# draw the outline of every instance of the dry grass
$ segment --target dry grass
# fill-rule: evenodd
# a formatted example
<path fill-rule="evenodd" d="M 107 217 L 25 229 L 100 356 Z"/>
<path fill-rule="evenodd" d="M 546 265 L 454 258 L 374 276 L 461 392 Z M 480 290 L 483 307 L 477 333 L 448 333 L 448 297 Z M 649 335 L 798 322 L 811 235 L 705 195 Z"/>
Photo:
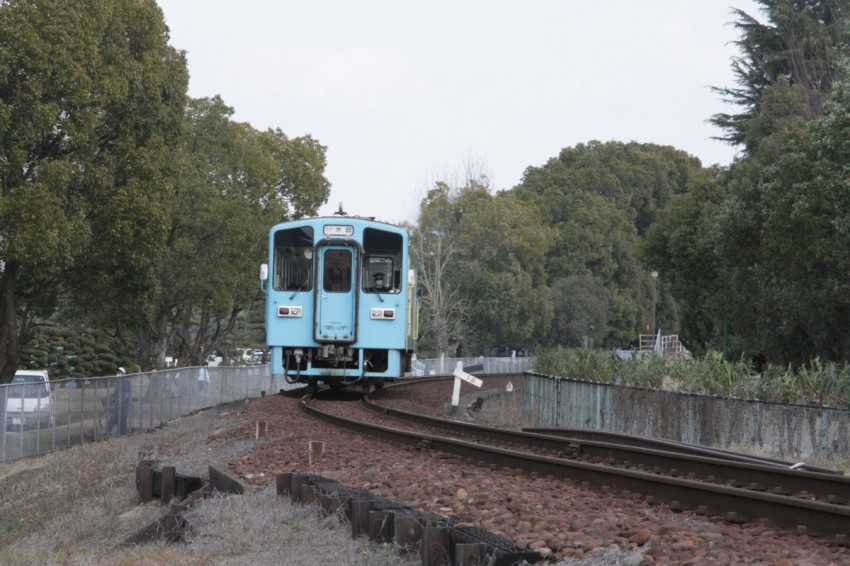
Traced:
<path fill-rule="evenodd" d="M 268 490 L 237 496 L 211 498 L 187 514 L 190 529 L 185 543 L 154 542 L 137 545 L 123 545 L 125 540 L 164 514 L 164 508 L 158 501 L 144 505 L 136 504 L 135 469 L 140 457 L 151 457 L 175 466 L 178 472 L 206 477 L 210 463 L 227 461 L 250 451 L 252 442 L 212 444 L 207 440 L 219 412 L 227 409 L 218 408 L 181 419 L 158 432 L 117 438 L 67 449 L 39 458 L 0 464 L 0 564 L 12 566 L 38 564 L 112 565 L 279 564 L 405 565 L 419 563 L 419 556 L 400 557 L 392 546 L 371 544 L 365 539 L 352 540 L 348 529 L 335 518 L 319 519 L 315 506 L 295 506 Z"/>

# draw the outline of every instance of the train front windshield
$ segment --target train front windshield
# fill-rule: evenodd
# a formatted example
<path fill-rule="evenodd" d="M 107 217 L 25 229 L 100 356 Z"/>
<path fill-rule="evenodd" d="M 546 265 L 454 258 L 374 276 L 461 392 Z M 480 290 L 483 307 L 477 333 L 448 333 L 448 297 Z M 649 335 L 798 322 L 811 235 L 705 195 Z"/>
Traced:
<path fill-rule="evenodd" d="M 312 289 L 313 241 L 313 228 L 305 225 L 305 227 L 282 230 L 275 234 L 274 245 L 273 287 L 275 290 L 306 291 Z"/>
<path fill-rule="evenodd" d="M 364 231 L 364 251 L 365 251 L 362 286 L 365 293 L 399 293 L 401 289 L 401 279 L 403 252 L 403 239 L 399 234 L 369 228 Z"/>
<path fill-rule="evenodd" d="M 351 278 L 352 254 L 350 250 L 341 250 L 333 249 L 327 251 L 325 255 L 325 275 L 323 279 L 324 283 L 324 290 L 328 292 L 348 293 L 351 289 Z"/>

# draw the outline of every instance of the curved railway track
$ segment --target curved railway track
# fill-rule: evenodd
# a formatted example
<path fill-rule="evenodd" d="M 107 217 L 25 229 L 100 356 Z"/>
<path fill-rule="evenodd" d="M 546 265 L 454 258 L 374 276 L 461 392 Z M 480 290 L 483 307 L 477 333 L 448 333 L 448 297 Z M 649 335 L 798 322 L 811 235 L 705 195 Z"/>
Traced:
<path fill-rule="evenodd" d="M 652 449 L 696 455 L 757 464 L 772 465 L 786 469 L 801 470 L 840 475 L 839 471 L 802 462 L 795 463 L 767 457 L 754 456 L 726 450 L 709 448 L 656 438 L 594 430 L 566 428 L 529 427 L 522 429 L 526 432 L 565 437 L 576 440 L 594 442 L 594 441 L 612 444 L 619 444 L 644 449 Z"/>
<path fill-rule="evenodd" d="M 326 422 L 367 435 L 422 449 L 436 450 L 470 459 L 486 466 L 500 466 L 558 479 L 569 479 L 578 484 L 630 497 L 643 496 L 648 502 L 665 503 L 675 510 L 693 509 L 700 513 L 709 513 L 731 522 L 765 521 L 790 531 L 823 536 L 847 546 L 850 533 L 850 479 L 823 468 L 807 469 L 789 463 L 702 449 L 690 454 L 679 443 L 659 444 L 653 449 L 639 443 L 648 440 L 626 435 L 605 438 L 599 435 L 594 439 L 537 432 L 517 431 L 476 425 L 395 409 L 379 402 L 389 400 L 399 388 L 414 387 L 430 380 L 418 380 L 394 385 L 363 399 L 361 403 L 374 413 L 408 423 L 404 428 L 344 417 L 313 406 L 311 397 L 305 396 L 299 405 L 302 410 Z M 432 434 L 444 430 L 448 435 Z"/>

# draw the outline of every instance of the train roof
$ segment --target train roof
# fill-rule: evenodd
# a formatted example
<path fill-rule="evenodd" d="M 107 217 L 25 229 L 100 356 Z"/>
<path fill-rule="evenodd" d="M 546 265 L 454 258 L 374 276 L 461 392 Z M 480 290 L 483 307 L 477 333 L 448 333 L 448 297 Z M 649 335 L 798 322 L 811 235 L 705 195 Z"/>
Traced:
<path fill-rule="evenodd" d="M 387 230 L 407 233 L 407 228 L 387 222 L 376 220 L 375 217 L 350 216 L 346 214 L 341 214 L 335 213 L 334 215 L 326 216 L 307 217 L 281 222 L 274 226 L 273 230 L 289 227 L 312 225 L 321 225 L 329 223 L 348 223 L 362 227 L 369 226 L 375 226 Z"/>

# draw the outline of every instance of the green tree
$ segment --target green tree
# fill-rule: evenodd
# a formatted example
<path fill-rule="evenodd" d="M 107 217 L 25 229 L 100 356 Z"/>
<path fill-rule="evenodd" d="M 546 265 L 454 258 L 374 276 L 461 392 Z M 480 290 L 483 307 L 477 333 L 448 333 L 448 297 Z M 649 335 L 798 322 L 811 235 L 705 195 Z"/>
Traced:
<path fill-rule="evenodd" d="M 421 204 L 418 224 L 413 240 L 423 297 L 423 331 L 427 331 L 422 340 L 424 347 L 433 344 L 436 353 L 444 352 L 452 356 L 459 343 L 468 354 L 489 353 L 490 348 L 509 345 L 515 348 L 529 348 L 542 342 L 551 322 L 552 308 L 545 280 L 544 258 L 551 241 L 551 234 L 535 206 L 520 201 L 510 192 L 492 195 L 487 176 L 479 172 L 467 172 L 466 178 L 459 187 L 444 181 L 435 184 Z"/>
<path fill-rule="evenodd" d="M 846 72 L 839 62 L 848 21 L 848 3 L 844 0 L 759 0 L 764 22 L 736 9 L 740 54 L 733 62 L 737 86 L 715 90 L 740 107 L 741 113 L 716 115 L 711 120 L 727 132 L 723 139 L 742 148 L 744 154 L 725 172 L 715 172 L 710 179 L 696 182 L 690 194 L 679 196 L 658 224 L 649 231 L 643 258 L 663 271 L 681 305 L 682 327 L 690 342 L 704 348 L 718 348 L 722 329 L 728 328 L 733 356 L 747 355 L 770 362 L 802 364 L 817 356 L 833 359 L 845 357 L 849 313 L 840 274 L 846 262 L 842 255 L 846 245 L 839 230 L 841 168 L 831 161 L 823 145 L 825 122 L 838 123 L 843 102 L 826 102 Z M 830 120 L 818 119 L 829 108 Z M 839 127 L 831 135 L 846 135 Z"/>
<path fill-rule="evenodd" d="M 587 275 L 577 275 L 558 279 L 553 282 L 551 289 L 554 316 L 551 345 L 559 345 L 588 348 L 603 341 L 610 316 L 611 302 L 610 293 L 600 278 Z"/>
<path fill-rule="evenodd" d="M 846 275 L 850 266 L 850 233 L 847 229 L 850 201 L 846 188 L 850 100 L 844 78 L 835 83 L 833 92 L 824 105 L 825 116 L 771 131 L 763 137 L 754 152 L 694 188 L 691 194 L 679 197 L 647 236 L 646 259 L 667 272 L 674 292 L 682 305 L 683 329 L 706 348 L 719 347 L 721 326 L 728 326 L 733 357 L 745 356 L 771 363 L 803 365 L 814 359 L 845 361 L 850 353 L 850 305 Z M 762 105 L 763 112 L 776 102 L 769 94 Z"/>
<path fill-rule="evenodd" d="M 257 131 L 248 125 L 232 121 L 233 110 L 218 97 L 190 101 L 186 118 L 183 151 L 175 156 L 176 187 L 171 204 L 166 256 L 159 269 L 159 286 L 163 290 L 156 314 L 143 328 L 139 363 L 145 366 L 154 363 L 161 368 L 168 348 L 185 364 L 200 364 L 234 328 L 240 315 L 256 298 L 259 292 L 258 267 L 265 260 L 268 232 L 273 224 L 289 218 L 313 214 L 328 197 L 329 184 L 323 175 L 325 164 L 325 148 L 308 137 L 289 139 L 279 130 Z"/>
<path fill-rule="evenodd" d="M 742 112 L 735 114 L 717 114 L 710 120 L 727 133 L 722 139 L 739 146 L 748 154 L 756 150 L 766 131 L 774 129 L 773 120 L 778 117 L 782 122 L 794 113 L 806 119 L 810 119 L 822 113 L 823 103 L 838 77 L 840 54 L 845 41 L 850 9 L 846 0 L 757 0 L 765 22 L 739 9 L 732 10 L 736 18 L 735 25 L 741 36 L 736 42 L 741 54 L 733 59 L 732 67 L 737 83 L 737 87 L 718 87 L 714 89 L 728 101 L 740 107 Z M 777 105 L 765 113 L 763 103 L 773 89 L 785 91 L 784 97 L 789 100 L 787 90 L 793 90 L 793 112 L 785 109 L 776 114 Z"/>
<path fill-rule="evenodd" d="M 453 215 L 453 202 L 458 193 L 445 182 L 437 182 L 420 204 L 420 213 L 418 227 L 412 234 L 411 247 L 418 273 L 418 286 L 423 292 L 422 309 L 424 313 L 418 347 L 423 352 L 432 352 L 436 356 L 445 355 L 451 357 L 457 352 L 456 347 L 468 333 L 468 301 L 461 291 L 460 282 L 457 276 L 459 256 L 454 240 L 456 236 L 455 224 L 451 221 Z"/>
<path fill-rule="evenodd" d="M 850 321 L 850 304 L 846 276 L 850 261 L 850 235 L 844 228 L 850 206 L 847 195 L 846 142 L 842 139 L 850 133 L 846 116 L 850 106 L 846 84 L 842 81 L 839 89 L 825 106 L 827 114 L 804 128 L 771 141 L 778 149 L 765 156 L 761 150 L 733 172 L 730 192 L 716 218 L 718 234 L 717 249 L 737 291 L 734 296 L 749 308 L 736 317 L 736 331 L 743 334 L 748 351 L 763 355 L 772 362 L 802 364 L 815 357 L 827 360 L 843 360 L 848 356 L 848 325 Z"/>
<path fill-rule="evenodd" d="M 714 220 L 724 196 L 723 177 L 726 171 L 718 167 L 705 170 L 693 178 L 689 192 L 675 197 L 670 206 L 661 212 L 658 220 L 648 231 L 639 251 L 642 264 L 652 266 L 662 274 L 679 310 L 680 331 L 682 338 L 695 353 L 704 353 L 711 349 L 720 350 L 722 346 L 719 330 L 732 311 L 727 301 L 728 285 L 715 250 Z"/>
<path fill-rule="evenodd" d="M 518 197 L 536 204 L 542 216 L 557 233 L 546 258 L 547 284 L 573 277 L 593 277 L 607 290 L 609 318 L 603 327 L 593 326 L 598 346 L 620 347 L 637 341 L 638 335 L 648 327 L 651 317 L 651 281 L 649 270 L 658 266 L 640 264 L 638 260 L 638 244 L 659 215 L 678 195 L 686 193 L 692 180 L 702 170 L 699 160 L 670 147 L 647 144 L 612 142 L 608 143 L 593 142 L 562 150 L 557 158 L 550 159 L 544 166 L 528 168 L 521 184 L 515 190 Z M 674 332 L 678 326 L 673 305 L 661 312 L 670 317 L 663 320 L 665 328 Z M 662 294 L 661 306 L 670 304 L 670 300 Z M 574 322 L 558 320 L 564 329 Z"/>
<path fill-rule="evenodd" d="M 572 148 L 563 148 L 556 158 L 552 158 L 543 167 L 531 167 L 526 170 L 523 181 L 517 190 L 522 198 L 536 201 L 541 207 L 541 212 L 555 224 L 562 215 L 564 201 L 577 192 L 595 195 L 610 203 L 627 218 L 641 237 L 655 220 L 658 213 L 670 203 L 674 195 L 686 192 L 690 177 L 702 167 L 699 160 L 671 147 L 648 144 L 592 141 Z"/>
<path fill-rule="evenodd" d="M 0 283 L 0 383 L 10 380 L 19 361 L 19 350 L 31 339 L 34 319 L 48 316 L 62 304 L 79 304 L 92 313 L 108 312 L 121 323 L 145 320 L 157 296 L 156 267 L 163 254 L 166 234 L 165 209 L 171 190 L 165 170 L 180 132 L 188 76 L 183 55 L 170 47 L 161 11 L 153 0 L 82 0 L 76 3 L 59 0 L 10 0 L 0 4 L 0 254 L 4 266 Z M 116 300 L 132 295 L 133 301 Z"/>
<path fill-rule="evenodd" d="M 455 203 L 458 216 L 456 241 L 460 255 L 458 272 L 459 285 L 468 300 L 471 332 L 466 342 L 473 351 L 486 352 L 489 348 L 503 346 L 528 350 L 544 341 L 552 320 L 552 307 L 545 275 L 545 258 L 552 241 L 552 231 L 542 221 L 539 210 L 533 204 L 521 201 L 511 192 L 503 192 L 492 196 L 486 186 L 473 184 L 461 191 Z"/>

